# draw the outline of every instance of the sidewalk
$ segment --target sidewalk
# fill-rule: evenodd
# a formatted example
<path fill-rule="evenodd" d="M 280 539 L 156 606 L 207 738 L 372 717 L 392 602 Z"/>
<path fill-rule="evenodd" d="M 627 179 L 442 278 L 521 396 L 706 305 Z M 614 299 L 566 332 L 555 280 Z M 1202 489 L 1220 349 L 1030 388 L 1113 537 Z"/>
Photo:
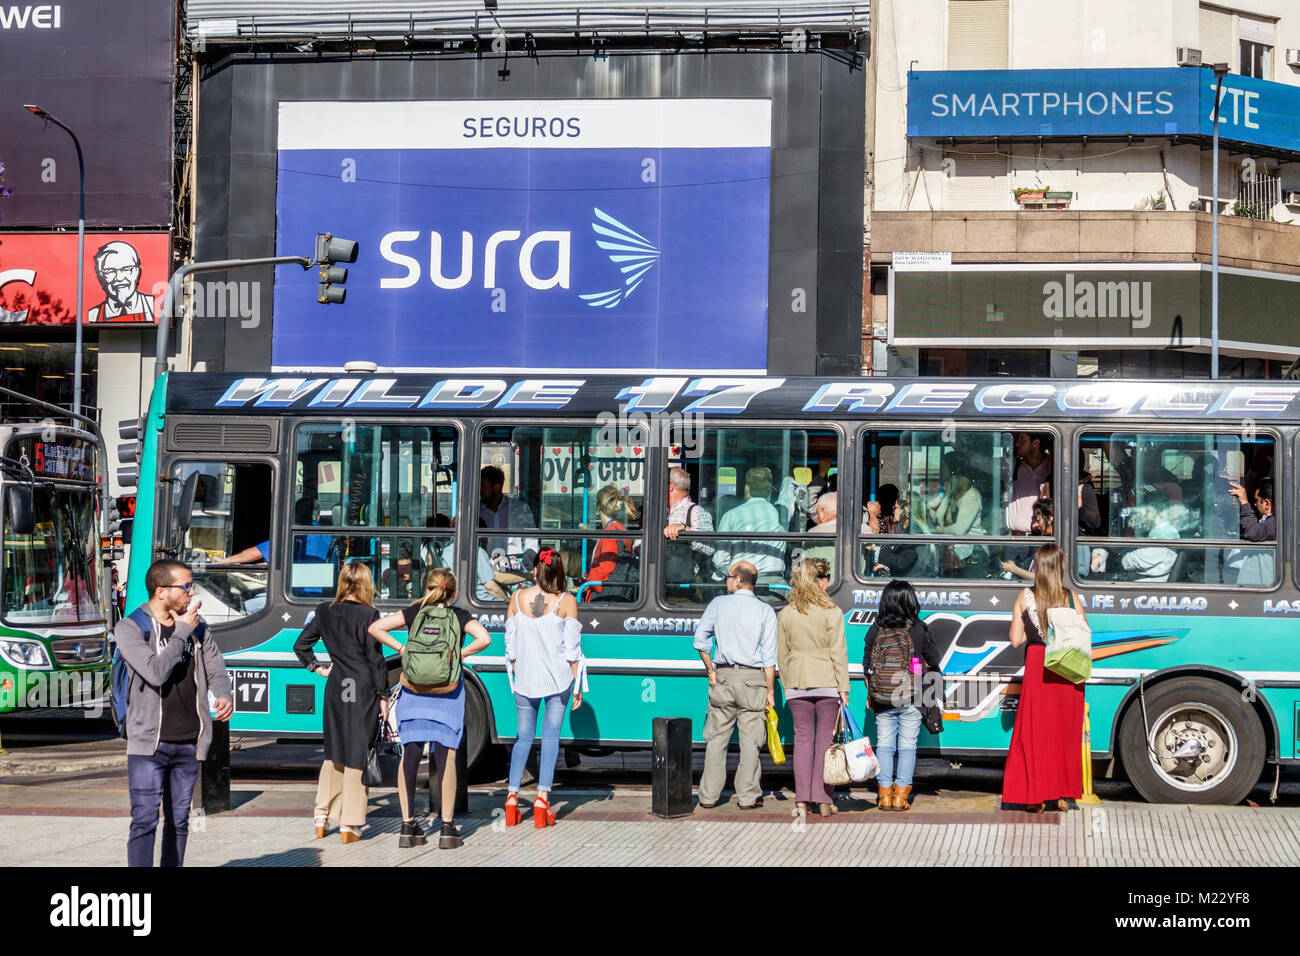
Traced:
<path fill-rule="evenodd" d="M 187 860 L 189 866 L 464 866 L 487 865 L 587 866 L 914 865 L 957 866 L 1300 866 L 1300 809 L 1156 806 L 1116 802 L 1065 814 L 1032 815 L 971 808 L 966 812 L 916 810 L 905 815 L 847 809 L 828 820 L 816 818 L 800 828 L 790 816 L 787 801 L 771 799 L 761 811 L 740 812 L 735 804 L 668 822 L 648 814 L 649 795 L 556 794 L 559 825 L 536 831 L 529 816 L 519 828 L 505 828 L 497 796 L 471 794 L 471 813 L 458 821 L 467 842 L 456 851 L 438 851 L 435 829 L 426 848 L 397 849 L 398 816 L 392 791 L 376 791 L 364 840 L 344 847 L 335 829 L 322 841 L 313 838 L 309 787 L 295 786 L 273 802 L 237 794 L 242 806 L 229 813 L 193 818 Z M 122 866 L 128 819 L 123 808 L 107 808 L 92 815 L 86 809 L 14 806 L 0 816 L 0 839 L 8 865 L 67 866 Z M 859 799 L 849 806 L 869 806 Z"/>

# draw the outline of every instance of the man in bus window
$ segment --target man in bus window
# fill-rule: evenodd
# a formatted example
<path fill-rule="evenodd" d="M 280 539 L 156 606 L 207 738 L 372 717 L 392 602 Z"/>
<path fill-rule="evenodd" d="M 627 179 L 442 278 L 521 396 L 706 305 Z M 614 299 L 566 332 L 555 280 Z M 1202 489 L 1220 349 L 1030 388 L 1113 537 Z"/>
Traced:
<path fill-rule="evenodd" d="M 1005 522 L 1011 534 L 1021 536 L 1031 534 L 1034 501 L 1049 497 L 1052 468 L 1050 449 L 1050 436 L 1038 433 L 1018 432 L 1014 437 L 1015 468 L 1013 473 L 1011 500 L 1005 508 Z"/>
<path fill-rule="evenodd" d="M 1130 580 L 1154 583 L 1167 582 L 1177 558 L 1177 553 L 1172 547 L 1140 547 L 1124 554 L 1121 560 L 1122 568 L 1132 574 Z M 1136 523 L 1136 529 L 1139 537 L 1169 540 L 1178 540 L 1180 536 L 1176 526 L 1171 519 L 1169 502 L 1162 494 L 1149 492 L 1143 497 Z"/>
<path fill-rule="evenodd" d="M 684 468 L 671 467 L 668 476 L 668 494 L 669 510 L 663 535 L 670 542 L 676 542 L 680 533 L 696 531 L 710 532 L 714 530 L 713 517 L 708 511 L 694 502 L 691 496 L 691 476 Z M 715 549 L 704 541 L 692 541 L 688 548 L 683 544 L 666 545 L 665 564 L 665 579 L 670 588 L 695 582 L 699 567 L 708 566 Z"/>
<path fill-rule="evenodd" d="M 1254 495 L 1254 507 L 1248 504 L 1247 491 L 1240 483 L 1233 483 L 1230 487 L 1230 492 L 1240 504 L 1240 527 L 1242 540 L 1256 542 L 1276 541 L 1273 482 L 1270 478 L 1263 478 L 1257 484 Z"/>
<path fill-rule="evenodd" d="M 503 494 L 505 479 L 503 469 L 489 464 L 481 469 L 480 494 L 481 498 L 479 514 L 481 526 L 491 529 L 518 528 L 537 528 L 535 517 L 526 501 Z M 510 556 L 523 557 L 530 551 L 534 560 L 540 548 L 538 539 L 511 536 L 489 538 L 488 549 L 493 552 L 501 551 Z"/>
<path fill-rule="evenodd" d="M 786 530 L 778 510 L 769 499 L 773 483 L 771 469 L 762 466 L 749 468 L 745 478 L 745 502 L 724 515 L 717 528 L 721 532 L 780 533 Z M 719 547 L 712 560 L 719 575 L 735 561 L 747 562 L 755 566 L 759 585 L 785 584 L 785 543 L 780 541 L 736 541 Z"/>
<path fill-rule="evenodd" d="M 816 512 L 817 523 L 806 532 L 811 535 L 832 535 L 829 539 L 814 546 L 805 548 L 803 555 L 804 559 L 821 558 L 828 562 L 833 576 L 835 565 L 835 541 L 838 507 L 838 496 L 836 492 L 826 492 L 819 496 Z"/>

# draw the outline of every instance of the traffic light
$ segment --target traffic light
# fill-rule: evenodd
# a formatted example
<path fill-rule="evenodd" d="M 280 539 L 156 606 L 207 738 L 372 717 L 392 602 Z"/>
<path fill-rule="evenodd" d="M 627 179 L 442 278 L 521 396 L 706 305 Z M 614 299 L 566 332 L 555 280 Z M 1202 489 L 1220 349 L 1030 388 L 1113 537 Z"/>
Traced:
<path fill-rule="evenodd" d="M 137 487 L 139 479 L 139 467 L 142 451 L 142 442 L 144 431 L 144 418 L 119 421 L 119 436 L 121 441 L 117 448 L 118 462 L 124 466 L 117 470 L 118 484 L 122 487 Z M 132 510 L 134 506 L 134 499 L 132 499 Z"/>
<path fill-rule="evenodd" d="M 340 262 L 356 262 L 358 247 L 357 241 L 336 238 L 330 233 L 320 233 L 316 235 L 315 259 L 319 267 L 318 302 L 325 304 L 343 304 L 347 291 L 342 286 L 348 278 L 348 269 L 334 264 Z"/>
<path fill-rule="evenodd" d="M 115 539 L 120 537 L 122 543 L 129 544 L 131 540 L 133 521 L 136 505 L 136 495 L 122 496 L 114 498 L 109 513 L 109 536 Z"/>

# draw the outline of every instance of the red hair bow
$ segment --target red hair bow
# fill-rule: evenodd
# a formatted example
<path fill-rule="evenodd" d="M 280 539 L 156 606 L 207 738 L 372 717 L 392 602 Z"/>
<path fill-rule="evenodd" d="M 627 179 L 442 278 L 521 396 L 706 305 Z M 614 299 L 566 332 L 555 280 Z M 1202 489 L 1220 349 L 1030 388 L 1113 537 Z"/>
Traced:
<path fill-rule="evenodd" d="M 541 551 L 538 555 L 538 560 L 550 567 L 556 556 L 555 550 L 547 548 Z"/>

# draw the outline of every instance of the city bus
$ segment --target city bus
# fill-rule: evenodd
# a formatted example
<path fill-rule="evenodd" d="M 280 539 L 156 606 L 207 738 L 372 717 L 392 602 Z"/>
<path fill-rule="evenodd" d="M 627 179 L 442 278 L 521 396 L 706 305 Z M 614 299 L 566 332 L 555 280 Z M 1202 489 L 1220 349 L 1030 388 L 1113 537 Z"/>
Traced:
<path fill-rule="evenodd" d="M 3 546 L 0 550 L 0 714 L 70 707 L 101 709 L 108 691 L 110 594 L 100 550 L 103 510 L 100 438 L 87 430 L 48 420 L 0 425 L 0 500 L 3 504 Z"/>
<path fill-rule="evenodd" d="M 503 646 L 507 597 L 542 547 L 560 551 L 579 607 L 589 690 L 566 718 L 562 740 L 577 751 L 649 747 L 655 717 L 689 717 L 698 743 L 707 706 L 706 678 L 692 635 L 706 602 L 724 591 L 728 563 L 743 557 L 757 564 L 759 597 L 779 607 L 786 600 L 790 570 L 806 555 L 824 556 L 833 566 L 830 593 L 845 614 L 854 711 L 866 711 L 861 652 L 884 583 L 895 577 L 912 581 L 942 654 L 942 732 L 921 734 L 921 753 L 956 759 L 1006 754 L 1016 713 L 1024 653 L 1009 644 L 1009 617 L 1037 547 L 1054 540 L 1066 551 L 1072 585 L 1083 595 L 1093 632 L 1094 670 L 1086 685 L 1093 753 L 1152 802 L 1232 803 L 1242 800 L 1268 767 L 1296 762 L 1300 721 L 1300 593 L 1295 576 L 1296 441 L 1300 417 L 1300 382 L 914 379 L 654 375 L 650 376 L 363 373 L 173 373 L 158 381 L 148 415 L 137 503 L 136 545 L 131 557 L 128 606 L 140 604 L 148 562 L 163 555 L 187 562 L 237 688 L 232 734 L 320 735 L 322 681 L 299 666 L 291 645 L 318 604 L 330 599 L 342 563 L 363 560 L 374 573 L 377 606 L 390 611 L 418 597 L 428 569 L 449 566 L 460 583 L 458 599 L 492 634 L 492 644 L 468 669 L 466 749 L 472 763 L 517 735 Z M 714 528 L 665 537 L 671 468 L 682 468 Z M 1023 468 L 1042 455 L 1043 482 L 1030 490 L 1055 504 L 1052 534 L 1024 533 Z M 778 691 L 783 734 L 791 725 Z M 838 514 L 825 520 L 831 490 Z"/>

